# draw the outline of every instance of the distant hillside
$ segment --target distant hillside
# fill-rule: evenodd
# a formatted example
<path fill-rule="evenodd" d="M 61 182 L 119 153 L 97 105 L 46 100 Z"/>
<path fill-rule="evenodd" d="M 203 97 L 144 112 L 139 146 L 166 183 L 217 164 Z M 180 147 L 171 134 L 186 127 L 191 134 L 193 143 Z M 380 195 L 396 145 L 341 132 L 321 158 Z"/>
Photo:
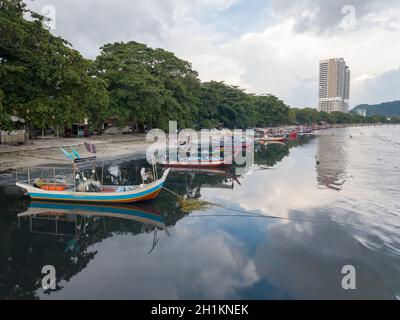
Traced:
<path fill-rule="evenodd" d="M 392 101 L 374 105 L 370 105 L 366 104 L 359 105 L 351 110 L 350 112 L 352 113 L 356 113 L 356 110 L 361 109 L 365 109 L 366 111 L 366 115 L 369 116 L 375 115 L 388 116 L 400 116 L 400 101 Z"/>

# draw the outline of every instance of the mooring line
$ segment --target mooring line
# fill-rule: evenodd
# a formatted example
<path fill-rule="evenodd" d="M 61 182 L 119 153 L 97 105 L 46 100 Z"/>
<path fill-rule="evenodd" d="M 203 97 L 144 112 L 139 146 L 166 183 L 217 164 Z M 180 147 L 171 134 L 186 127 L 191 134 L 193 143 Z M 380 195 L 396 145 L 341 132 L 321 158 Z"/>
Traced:
<path fill-rule="evenodd" d="M 202 217 L 251 217 L 260 218 L 281 220 L 297 222 L 301 222 L 317 224 L 326 223 L 331 223 L 333 222 L 343 226 L 347 226 L 365 229 L 365 226 L 359 225 L 358 224 L 344 223 L 330 220 L 326 221 L 322 221 L 302 219 L 275 216 L 271 215 L 265 215 L 258 213 L 245 210 L 231 208 L 224 205 L 220 204 L 213 203 L 202 200 L 197 200 L 202 202 L 202 205 L 207 206 L 212 206 L 226 209 L 232 211 L 241 213 L 245 213 L 245 215 L 231 215 L 227 214 L 217 215 L 204 214 L 195 216 L 193 215 L 189 216 L 193 218 Z M 162 188 L 180 198 L 185 200 L 185 198 L 171 190 L 164 187 Z M 194 210 L 190 212 L 197 211 L 198 210 Z"/>

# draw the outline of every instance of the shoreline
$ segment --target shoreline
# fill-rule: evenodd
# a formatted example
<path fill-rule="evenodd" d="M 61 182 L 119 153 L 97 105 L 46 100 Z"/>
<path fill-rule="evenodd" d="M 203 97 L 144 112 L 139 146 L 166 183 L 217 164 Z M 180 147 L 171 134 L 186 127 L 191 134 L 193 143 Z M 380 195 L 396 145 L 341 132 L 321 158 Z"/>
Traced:
<path fill-rule="evenodd" d="M 26 168 L 31 168 L 37 166 L 41 166 L 59 164 L 69 164 L 70 162 L 62 153 L 58 148 L 63 148 L 68 149 L 74 147 L 82 157 L 89 157 L 95 155 L 87 152 L 84 142 L 90 141 L 95 144 L 97 152 L 96 156 L 107 161 L 113 159 L 132 156 L 133 157 L 146 152 L 147 148 L 151 143 L 147 143 L 145 139 L 145 134 L 136 134 L 134 135 L 96 136 L 88 138 L 49 138 L 33 140 L 26 144 L 18 146 L 0 145 L 0 174 L 11 173 L 16 170 Z"/>
<path fill-rule="evenodd" d="M 26 168 L 31 168 L 37 166 L 41 166 L 59 164 L 68 164 L 71 162 L 60 152 L 59 148 L 64 148 L 68 149 L 74 147 L 82 157 L 86 157 L 93 156 L 93 154 L 88 153 L 85 147 L 84 142 L 90 141 L 96 145 L 97 153 L 96 155 L 100 158 L 108 161 L 120 158 L 137 157 L 138 155 L 145 154 L 147 149 L 151 144 L 146 141 L 146 134 L 143 133 L 139 134 L 115 135 L 109 135 L 95 136 L 87 138 L 62 138 L 48 137 L 43 140 L 39 139 L 32 140 L 25 144 L 17 146 L 0 144 L 0 174 L 7 174 L 12 173 L 16 170 Z M 366 124 L 356 125 L 352 124 L 334 125 L 327 128 L 318 130 L 315 132 L 323 131 L 327 129 L 337 129 L 353 127 L 369 127 L 396 126 L 399 124 L 379 124 L 381 125 Z M 280 126 L 272 129 L 282 129 L 294 126 Z"/>

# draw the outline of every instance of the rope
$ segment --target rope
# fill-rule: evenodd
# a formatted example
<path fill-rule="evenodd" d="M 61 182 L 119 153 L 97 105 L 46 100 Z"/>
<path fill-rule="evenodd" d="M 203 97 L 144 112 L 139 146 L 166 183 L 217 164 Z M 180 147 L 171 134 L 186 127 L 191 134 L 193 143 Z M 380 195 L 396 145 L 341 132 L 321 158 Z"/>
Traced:
<path fill-rule="evenodd" d="M 299 219 L 294 219 L 288 218 L 269 215 L 264 215 L 257 213 L 247 211 L 238 209 L 230 208 L 220 204 L 213 203 L 207 202 L 202 200 L 190 199 L 190 201 L 197 201 L 199 205 L 199 207 L 210 206 L 220 207 L 228 210 L 237 212 L 241 213 L 245 213 L 248 215 L 252 215 L 256 217 L 268 218 L 272 219 L 287 220 L 292 221 L 303 222 L 316 223 L 316 221 L 307 220 Z M 185 205 L 184 201 L 188 201 L 187 199 L 171 190 L 163 186 L 162 188 L 174 195 L 178 197 L 178 202 L 181 204 L 181 207 L 185 207 Z M 201 215 L 204 216 L 208 216 L 206 215 Z M 180 198 L 181 200 L 180 202 L 179 200 Z M 232 216 L 234 215 L 229 215 Z"/>
<path fill-rule="evenodd" d="M 172 194 L 173 194 L 178 197 L 184 199 L 184 197 L 178 194 L 167 188 L 163 186 L 162 185 L 162 189 L 164 189 Z"/>
<path fill-rule="evenodd" d="M 199 217 L 219 217 L 223 216 L 228 217 L 234 217 L 232 216 L 240 217 L 251 216 L 256 218 L 260 218 L 281 220 L 298 222 L 313 223 L 328 223 L 331 221 L 321 221 L 301 219 L 294 218 L 282 217 L 270 215 L 264 215 L 259 213 L 238 209 L 231 208 L 224 205 L 213 203 L 208 202 L 200 200 L 196 200 L 190 199 L 193 201 L 199 201 L 199 207 L 209 206 L 213 206 L 223 208 L 232 211 L 241 213 L 245 213 L 245 215 L 231 215 L 227 214 L 223 215 L 206 215 L 190 216 L 194 218 Z M 348 226 L 360 228 L 365 229 L 365 227 L 357 224 L 345 223 L 334 221 L 337 223 L 344 226 Z M 182 199 L 184 201 L 188 201 L 184 197 L 164 187 L 162 188 L 178 197 L 178 199 Z M 194 209 L 196 210 L 182 210 L 185 211 L 190 212 L 198 210 L 199 208 Z M 183 204 L 180 200 L 179 203 L 184 207 L 184 202 Z"/>

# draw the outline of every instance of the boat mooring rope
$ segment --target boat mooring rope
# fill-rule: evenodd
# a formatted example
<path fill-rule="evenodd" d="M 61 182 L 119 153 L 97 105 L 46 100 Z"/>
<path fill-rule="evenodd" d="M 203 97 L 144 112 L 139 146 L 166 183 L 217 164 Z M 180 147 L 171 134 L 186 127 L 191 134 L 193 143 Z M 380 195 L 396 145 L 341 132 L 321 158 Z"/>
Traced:
<path fill-rule="evenodd" d="M 222 216 L 237 217 L 249 217 L 270 219 L 283 220 L 288 221 L 318 224 L 325 223 L 329 223 L 334 221 L 322 221 L 313 220 L 282 217 L 271 215 L 266 215 L 258 213 L 245 210 L 238 209 L 227 207 L 225 205 L 208 202 L 203 200 L 193 199 L 188 199 L 167 188 L 163 186 L 162 188 L 169 192 L 177 197 L 181 210 L 187 213 L 211 207 L 218 207 L 226 209 L 235 212 L 241 213 L 245 213 L 245 215 L 236 215 L 222 214 L 210 215 L 204 214 L 196 216 L 191 216 L 192 218 L 201 217 L 218 217 Z M 365 226 L 356 224 L 337 222 L 339 221 L 335 221 L 334 222 L 343 226 L 347 226 L 365 229 Z"/>
<path fill-rule="evenodd" d="M 178 202 L 182 211 L 188 213 L 197 210 L 205 209 L 205 208 L 213 206 L 219 206 L 218 204 L 214 204 L 209 202 L 197 199 L 189 199 L 182 196 L 163 186 L 162 188 L 169 192 L 177 197 Z"/>
<path fill-rule="evenodd" d="M 247 217 L 250 215 L 256 217 L 274 219 L 294 221 L 299 222 L 303 222 L 316 223 L 316 221 L 307 220 L 301 219 L 295 219 L 283 217 L 268 215 L 264 215 L 257 213 L 244 210 L 236 209 L 224 206 L 224 205 L 208 202 L 203 200 L 193 199 L 188 199 L 167 188 L 163 186 L 162 188 L 169 192 L 177 197 L 179 204 L 183 212 L 190 212 L 207 208 L 208 207 L 218 207 L 237 212 L 242 213 L 246 213 Z M 204 216 L 212 216 L 210 215 L 201 215 Z M 227 215 L 230 216 L 236 216 L 234 215 Z"/>

